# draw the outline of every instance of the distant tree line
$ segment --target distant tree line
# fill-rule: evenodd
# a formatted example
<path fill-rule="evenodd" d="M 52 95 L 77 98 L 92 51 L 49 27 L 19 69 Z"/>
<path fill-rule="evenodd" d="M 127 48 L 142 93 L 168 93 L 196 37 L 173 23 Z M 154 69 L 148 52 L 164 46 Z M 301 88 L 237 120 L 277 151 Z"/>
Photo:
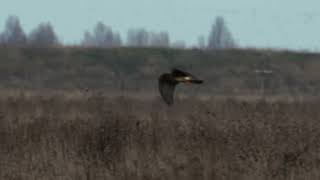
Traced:
<path fill-rule="evenodd" d="M 119 47 L 123 46 L 134 47 L 170 47 L 170 41 L 169 34 L 164 31 L 157 33 L 153 32 L 149 32 L 142 28 L 132 29 L 128 30 L 126 43 L 124 43 L 119 33 L 114 31 L 113 31 L 111 27 L 107 26 L 101 22 L 98 22 L 95 26 L 92 32 L 86 31 L 81 44 L 84 46 L 93 46 L 110 48 L 111 47 Z"/>
<path fill-rule="evenodd" d="M 110 48 L 126 46 L 127 47 L 153 47 L 176 48 L 186 48 L 186 43 L 183 41 L 177 41 L 171 42 L 169 33 L 165 31 L 155 32 L 148 31 L 143 28 L 130 29 L 127 33 L 126 41 L 123 40 L 119 32 L 112 30 L 113 29 L 102 22 L 98 22 L 93 29 L 92 32 L 86 31 L 80 44 L 81 46 L 88 47 L 99 47 Z M 28 34 L 26 34 L 21 26 L 18 16 L 9 16 L 5 24 L 4 30 L 0 34 L 0 45 L 19 46 L 54 46 L 62 45 L 57 36 L 52 25 L 49 22 L 41 23 Z M 223 49 L 236 47 L 236 44 L 225 22 L 223 17 L 217 17 L 209 33 L 208 37 L 202 36 L 198 36 L 198 43 L 194 48 L 205 49 Z"/>
<path fill-rule="evenodd" d="M 49 22 L 45 23 L 41 23 L 28 34 L 26 34 L 21 26 L 19 19 L 17 16 L 9 16 L 5 24 L 5 26 L 4 30 L 0 35 L 0 44 L 2 45 L 15 46 L 23 46 L 27 45 L 34 46 L 51 46 L 58 45 L 59 41 L 56 35 L 52 26 Z"/>

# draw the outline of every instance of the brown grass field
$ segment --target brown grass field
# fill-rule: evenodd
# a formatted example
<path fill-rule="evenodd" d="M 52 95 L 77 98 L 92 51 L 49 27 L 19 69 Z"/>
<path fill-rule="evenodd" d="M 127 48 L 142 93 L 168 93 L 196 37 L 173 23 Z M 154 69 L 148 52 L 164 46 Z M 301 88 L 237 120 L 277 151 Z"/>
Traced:
<path fill-rule="evenodd" d="M 207 51 L 192 49 L 185 50 L 156 48 L 119 48 L 109 49 L 72 47 L 50 48 L 16 47 L 0 47 L 0 180 L 71 180 L 97 180 L 101 179 L 114 180 L 179 180 L 315 180 L 320 179 L 320 54 L 315 53 L 249 49 L 238 49 Z M 177 102 L 171 107 L 166 106 L 159 96 L 157 86 L 157 77 L 173 67 L 186 69 L 205 81 L 202 86 L 177 86 Z M 272 75 L 258 75 L 255 70 L 272 69 Z"/>
<path fill-rule="evenodd" d="M 41 179 L 77 179 L 81 180 L 116 179 L 186 179 L 195 180 L 199 179 L 210 180 L 277 180 L 287 179 L 293 180 L 320 179 L 320 99 L 304 101 L 298 99 L 289 101 L 281 99 L 271 101 L 260 99 L 246 100 L 234 98 L 210 98 L 202 101 L 196 98 L 186 99 L 178 99 L 175 105 L 169 108 L 158 97 L 146 99 L 132 98 L 126 96 L 112 97 L 105 93 L 91 92 L 29 93 L 20 91 L 20 93 L 2 93 L 0 103 L 0 179 L 28 180 Z"/>

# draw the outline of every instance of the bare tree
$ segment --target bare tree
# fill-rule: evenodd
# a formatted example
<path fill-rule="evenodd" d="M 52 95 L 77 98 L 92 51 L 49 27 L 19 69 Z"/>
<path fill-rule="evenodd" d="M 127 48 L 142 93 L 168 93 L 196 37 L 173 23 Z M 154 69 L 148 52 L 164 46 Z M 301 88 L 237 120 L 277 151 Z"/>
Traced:
<path fill-rule="evenodd" d="M 90 32 L 86 31 L 84 35 L 84 40 L 83 38 L 82 44 L 85 46 L 89 46 L 108 47 L 106 48 L 121 46 L 122 44 L 122 42 L 120 34 L 112 31 L 111 27 L 107 26 L 101 22 L 98 22 L 96 25 L 92 35 Z"/>
<path fill-rule="evenodd" d="M 158 33 L 150 32 L 149 35 L 150 36 L 149 43 L 150 46 L 156 47 L 161 46 L 159 45 L 161 40 L 159 38 Z"/>
<path fill-rule="evenodd" d="M 4 44 L 5 42 L 4 36 L 3 33 L 0 33 L 0 45 Z"/>
<path fill-rule="evenodd" d="M 113 39 L 113 33 L 110 27 L 109 27 L 105 25 L 101 22 L 98 22 L 94 30 L 94 39 L 97 46 L 106 47 L 112 47 Z"/>
<path fill-rule="evenodd" d="M 139 29 L 131 29 L 128 31 L 127 38 L 127 44 L 128 46 L 139 47 L 144 47 L 149 46 L 149 34 L 145 29 L 141 28 Z"/>
<path fill-rule="evenodd" d="M 158 33 L 150 33 L 150 46 L 157 47 L 169 47 L 170 43 L 170 41 L 169 34 L 166 32 L 160 32 Z"/>
<path fill-rule="evenodd" d="M 84 35 L 84 39 L 82 41 L 82 45 L 85 46 L 94 46 L 94 41 L 92 36 L 90 32 L 89 31 L 85 31 Z"/>
<path fill-rule="evenodd" d="M 26 43 L 26 36 L 22 28 L 18 17 L 16 16 L 9 16 L 6 21 L 5 28 L 4 32 L 1 35 L 1 42 L 2 44 L 11 45 L 25 45 Z"/>
<path fill-rule="evenodd" d="M 172 49 L 173 48 L 178 49 L 185 49 L 186 48 L 186 44 L 185 41 L 179 40 L 174 42 L 171 44 Z"/>
<path fill-rule="evenodd" d="M 119 33 L 114 33 L 113 36 L 113 46 L 118 47 L 122 46 L 122 41 L 121 37 Z"/>
<path fill-rule="evenodd" d="M 33 30 L 31 32 L 28 38 L 28 42 L 30 45 L 39 46 L 51 46 L 58 45 L 59 43 L 59 41 L 52 26 L 49 22 L 45 23 L 41 23 Z"/>
<path fill-rule="evenodd" d="M 198 37 L 198 48 L 201 49 L 205 49 L 206 47 L 205 37 L 202 35 Z"/>
<path fill-rule="evenodd" d="M 211 49 L 220 49 L 231 48 L 235 47 L 235 43 L 232 36 L 227 27 L 223 18 L 224 17 L 217 17 L 215 23 L 215 24 L 212 25 L 212 28 L 209 36 L 208 43 L 208 48 Z"/>

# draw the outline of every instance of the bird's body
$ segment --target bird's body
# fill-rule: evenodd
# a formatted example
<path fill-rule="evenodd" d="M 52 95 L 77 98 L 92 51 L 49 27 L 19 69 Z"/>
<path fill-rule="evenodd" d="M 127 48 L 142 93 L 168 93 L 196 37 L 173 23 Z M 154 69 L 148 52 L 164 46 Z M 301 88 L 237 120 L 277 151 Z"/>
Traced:
<path fill-rule="evenodd" d="M 163 74 L 159 77 L 159 90 L 161 95 L 164 100 L 168 105 L 172 105 L 174 101 L 174 92 L 176 85 L 177 85 L 181 82 L 184 83 L 192 83 L 199 84 L 203 83 L 203 81 L 196 78 L 192 75 L 191 74 L 177 69 L 173 69 L 171 73 L 167 73 Z"/>

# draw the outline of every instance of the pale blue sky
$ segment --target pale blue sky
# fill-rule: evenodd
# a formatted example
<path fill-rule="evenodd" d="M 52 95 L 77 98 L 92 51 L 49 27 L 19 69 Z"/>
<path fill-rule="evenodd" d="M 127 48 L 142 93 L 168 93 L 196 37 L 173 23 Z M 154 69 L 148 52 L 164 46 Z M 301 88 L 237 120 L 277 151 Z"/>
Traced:
<path fill-rule="evenodd" d="M 227 24 L 238 44 L 245 47 L 274 47 L 294 49 L 299 49 L 320 50 L 320 0 L 273 0 L 89 0 L 0 0 L 0 26 L 2 31 L 6 19 L 10 14 L 19 16 L 21 23 L 27 33 L 41 22 L 50 21 L 54 27 L 59 37 L 63 42 L 70 43 L 77 43 L 82 39 L 84 30 L 91 30 L 97 21 L 103 21 L 106 25 L 110 25 L 113 29 L 120 32 L 123 39 L 125 39 L 127 30 L 131 28 L 144 27 L 149 30 L 156 31 L 167 30 L 170 34 L 171 40 L 185 40 L 188 45 L 196 44 L 198 35 L 203 35 L 207 36 L 211 26 L 216 16 L 222 16 L 226 19 Z"/>

